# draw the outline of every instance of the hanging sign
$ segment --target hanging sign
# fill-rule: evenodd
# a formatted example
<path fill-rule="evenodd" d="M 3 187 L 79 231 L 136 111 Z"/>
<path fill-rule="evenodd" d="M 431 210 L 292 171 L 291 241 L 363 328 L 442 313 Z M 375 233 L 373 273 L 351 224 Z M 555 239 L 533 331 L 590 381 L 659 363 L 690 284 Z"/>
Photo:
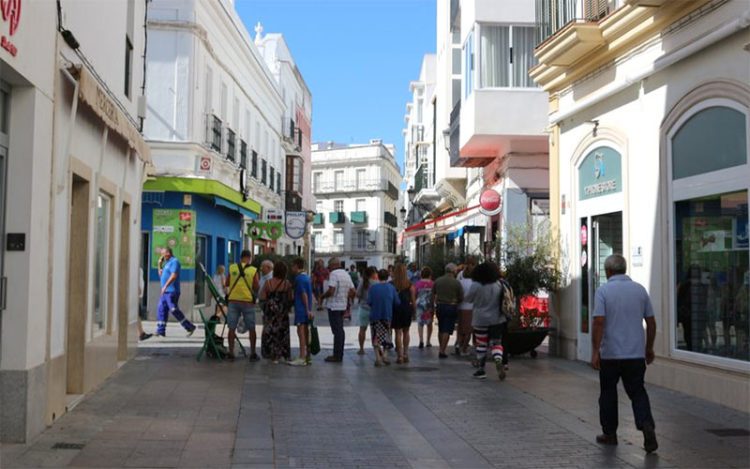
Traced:
<path fill-rule="evenodd" d="M 14 35 L 18 29 L 20 21 L 22 4 L 21 0 L 0 0 L 0 16 L 4 22 L 8 24 L 8 36 L 4 35 L 5 34 L 0 35 L 0 47 L 8 52 L 11 56 L 15 57 L 18 51 L 17 48 L 11 40 L 10 37 Z"/>
<path fill-rule="evenodd" d="M 196 215 L 194 211 L 173 209 L 154 209 L 152 216 L 152 244 L 154 251 L 152 255 L 152 268 L 159 268 L 158 262 L 161 256 L 161 249 L 167 247 L 171 248 L 175 257 L 180 261 L 182 267 L 188 269 L 195 269 L 195 248 Z"/>
<path fill-rule="evenodd" d="M 253 240 L 266 239 L 276 240 L 283 235 L 284 228 L 283 223 L 273 222 L 269 223 L 265 222 L 260 222 L 254 221 L 248 225 L 247 233 Z"/>
<path fill-rule="evenodd" d="M 579 168 L 579 199 L 584 200 L 622 192 L 622 180 L 621 157 L 620 153 L 609 147 L 602 146 L 595 149 L 588 153 Z"/>
<path fill-rule="evenodd" d="M 480 196 L 480 213 L 481 213 L 487 216 L 493 216 L 499 214 L 502 210 L 502 199 L 499 193 L 492 189 L 486 189 Z"/>
<path fill-rule="evenodd" d="M 299 239 L 303 237 L 306 231 L 307 219 L 305 212 L 297 211 L 286 211 L 285 227 L 286 235 L 293 239 Z"/>

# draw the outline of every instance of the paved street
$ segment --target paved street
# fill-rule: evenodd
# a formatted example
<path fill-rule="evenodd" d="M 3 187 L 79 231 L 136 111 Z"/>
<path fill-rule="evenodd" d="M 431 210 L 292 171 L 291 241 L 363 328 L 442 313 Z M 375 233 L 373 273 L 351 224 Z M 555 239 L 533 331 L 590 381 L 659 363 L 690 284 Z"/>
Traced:
<path fill-rule="evenodd" d="M 596 403 L 598 387 L 595 373 L 583 364 L 549 358 L 542 352 L 536 360 L 524 356 L 513 360 L 507 381 L 501 383 L 494 376 L 485 381 L 472 380 L 468 361 L 454 357 L 438 361 L 436 348 L 411 352 L 411 365 L 374 369 L 371 349 L 363 358 L 353 349 L 356 327 L 347 328 L 348 349 L 343 365 L 322 363 L 325 349 L 310 368 L 299 368 L 240 360 L 233 363 L 194 359 L 201 338 L 184 339 L 181 330 L 170 324 L 169 339 L 145 343 L 133 359 L 30 445 L 3 445 L 1 468 L 30 467 L 317 467 L 526 468 L 673 467 L 677 468 L 746 467 L 750 464 L 748 436 L 719 436 L 707 430 L 748 429 L 749 415 L 653 386 L 649 386 L 661 449 L 648 457 L 641 448 L 642 438 L 634 429 L 629 404 L 621 391 L 620 446 L 604 448 L 592 442 L 599 429 Z M 330 333 L 321 328 L 323 347 L 330 343 Z M 71 445 L 70 449 L 54 449 L 60 443 Z"/>

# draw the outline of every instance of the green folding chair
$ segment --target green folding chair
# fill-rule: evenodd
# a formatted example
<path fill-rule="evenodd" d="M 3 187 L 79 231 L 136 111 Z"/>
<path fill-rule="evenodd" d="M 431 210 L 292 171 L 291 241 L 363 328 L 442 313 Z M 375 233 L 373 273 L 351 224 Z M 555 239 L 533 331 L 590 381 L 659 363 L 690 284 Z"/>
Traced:
<path fill-rule="evenodd" d="M 215 315 L 218 316 L 222 306 L 228 307 L 226 300 L 219 292 L 214 283 L 212 278 L 208 274 L 204 265 L 199 262 L 198 264 L 204 274 L 204 277 L 206 281 L 210 292 L 215 302 Z M 236 341 L 239 345 L 240 350 L 244 357 L 248 357 L 246 350 L 238 336 Z M 223 337 L 224 331 L 226 327 L 226 323 L 224 323 L 220 337 Z"/>
<path fill-rule="evenodd" d="M 209 320 L 206 319 L 202 309 L 199 308 L 198 311 L 204 326 L 205 336 L 203 344 L 195 360 L 200 361 L 204 353 L 210 357 L 211 355 L 209 351 L 215 356 L 213 357 L 223 361 L 222 352 L 214 339 L 216 326 L 219 321 L 215 319 Z"/>

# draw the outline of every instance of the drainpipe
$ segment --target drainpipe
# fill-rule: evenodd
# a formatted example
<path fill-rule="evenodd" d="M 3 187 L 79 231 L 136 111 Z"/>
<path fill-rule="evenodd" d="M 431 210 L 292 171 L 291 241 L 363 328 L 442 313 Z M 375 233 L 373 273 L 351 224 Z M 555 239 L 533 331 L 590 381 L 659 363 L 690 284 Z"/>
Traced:
<path fill-rule="evenodd" d="M 750 10 L 739 17 L 721 26 L 717 29 L 690 43 L 675 51 L 661 57 L 649 66 L 639 71 L 626 75 L 625 80 L 602 88 L 565 111 L 554 114 L 551 119 L 550 124 L 555 125 L 583 110 L 626 89 L 636 83 L 724 39 L 729 36 L 750 26 Z"/>

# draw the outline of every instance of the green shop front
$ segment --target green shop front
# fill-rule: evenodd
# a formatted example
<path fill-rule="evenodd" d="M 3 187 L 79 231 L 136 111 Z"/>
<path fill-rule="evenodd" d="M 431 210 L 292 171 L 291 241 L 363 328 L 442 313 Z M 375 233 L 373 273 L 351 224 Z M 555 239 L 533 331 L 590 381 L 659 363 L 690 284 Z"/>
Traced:
<path fill-rule="evenodd" d="M 211 303 L 205 276 L 199 267 L 199 263 L 204 265 L 209 275 L 214 275 L 218 266 L 238 261 L 245 237 L 244 229 L 248 222 L 258 219 L 261 209 L 258 203 L 249 199 L 244 199 L 241 193 L 217 181 L 198 179 L 160 177 L 145 182 L 142 198 L 141 225 L 142 232 L 141 255 L 141 264 L 147 287 L 142 300 L 149 317 L 155 317 L 155 308 L 159 293 L 159 280 L 157 266 L 161 248 L 169 246 L 182 264 L 181 283 L 182 293 L 180 302 L 186 314 L 197 306 Z"/>

